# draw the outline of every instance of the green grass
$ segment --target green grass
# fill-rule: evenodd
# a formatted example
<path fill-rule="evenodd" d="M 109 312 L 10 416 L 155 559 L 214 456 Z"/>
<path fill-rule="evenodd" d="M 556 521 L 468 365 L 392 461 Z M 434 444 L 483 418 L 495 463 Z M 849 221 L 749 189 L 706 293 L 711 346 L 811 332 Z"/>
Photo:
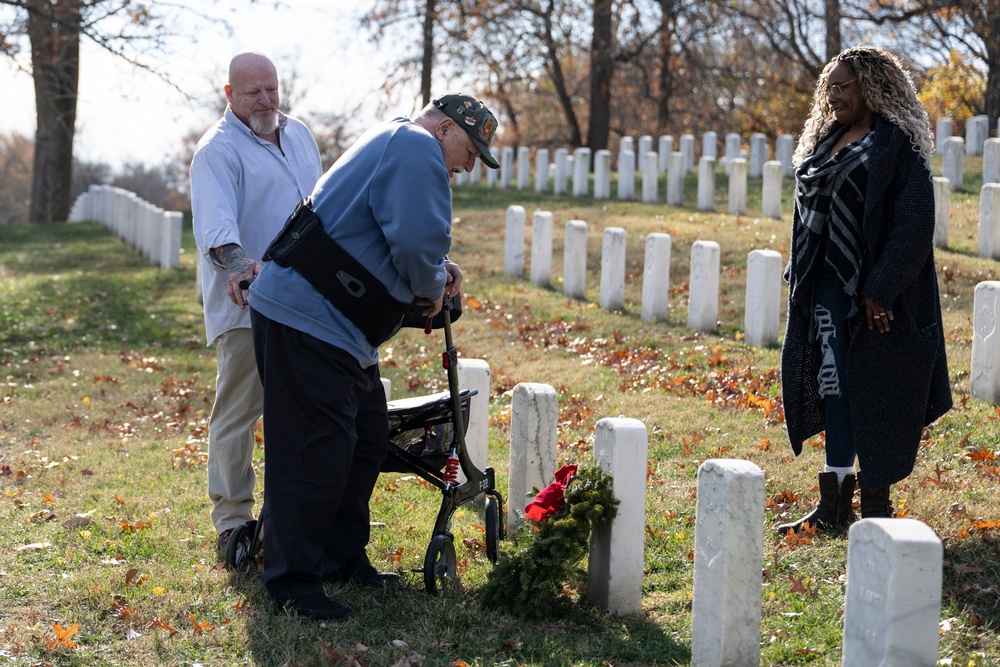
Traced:
<path fill-rule="evenodd" d="M 778 400 L 778 348 L 752 349 L 742 341 L 745 265 L 749 250 L 768 247 L 786 254 L 790 221 L 759 218 L 759 183 L 751 183 L 749 215 L 739 217 L 613 200 L 555 198 L 474 186 L 455 189 L 454 258 L 465 270 L 465 313 L 454 329 L 460 355 L 491 364 L 490 461 L 506 491 L 511 391 L 518 382 L 547 382 L 560 396 L 559 464 L 588 459 L 596 421 L 621 414 L 644 421 L 649 437 L 643 612 L 619 619 L 578 600 L 560 617 L 526 624 L 511 610 L 482 610 L 476 597 L 491 569 L 483 553 L 483 506 L 475 501 L 460 509 L 453 525 L 463 586 L 438 598 L 426 594 L 419 574 L 440 494 L 412 475 L 382 475 L 374 493 L 371 557 L 379 567 L 403 573 L 401 589 L 388 595 L 332 584 L 327 592 L 355 608 L 356 618 L 339 626 L 302 621 L 271 610 L 257 577 L 227 573 L 217 565 L 205 491 L 207 427 L 215 379 L 214 353 L 206 344 L 194 286 L 194 247 L 187 227 L 180 270 L 151 269 L 111 234 L 93 224 L 0 226 L 0 665 L 345 665 L 604 665 L 689 665 L 697 467 L 708 458 L 751 459 L 764 470 L 767 482 L 761 665 L 840 665 L 847 544 L 841 535 L 819 535 L 808 545 L 788 545 L 771 527 L 808 509 L 823 459 L 818 438 L 797 460 L 786 443 Z M 950 248 L 936 251 L 956 408 L 927 431 L 914 475 L 893 489 L 897 509 L 930 525 L 946 544 L 939 656 L 963 667 L 999 664 L 1000 466 L 995 462 L 1000 415 L 993 405 L 968 397 L 974 284 L 997 276 L 997 262 L 976 257 L 979 164 L 967 159 L 966 189 L 953 195 Z M 503 273 L 505 207 L 514 203 L 555 214 L 554 285 L 547 289 Z M 410 329 L 383 347 L 383 370 L 397 398 L 444 389 L 440 338 Z M 716 240 L 722 248 L 720 330 L 713 335 L 685 330 L 690 245 L 697 239 Z M 653 231 L 672 234 L 671 296 L 666 322 L 646 323 L 639 318 L 644 237 Z M 627 229 L 626 306 L 614 314 L 598 308 L 601 230 L 611 225 Z M 561 292 L 562 225 L 574 217 L 590 224 L 587 298 L 567 299 Z M 55 624 L 76 628 L 73 647 L 58 645 Z M 725 188 L 718 186 L 717 209 L 725 211 Z M 694 202 L 694 180 L 688 179 L 686 202 Z M 254 460 L 262 477 L 262 449 Z"/>

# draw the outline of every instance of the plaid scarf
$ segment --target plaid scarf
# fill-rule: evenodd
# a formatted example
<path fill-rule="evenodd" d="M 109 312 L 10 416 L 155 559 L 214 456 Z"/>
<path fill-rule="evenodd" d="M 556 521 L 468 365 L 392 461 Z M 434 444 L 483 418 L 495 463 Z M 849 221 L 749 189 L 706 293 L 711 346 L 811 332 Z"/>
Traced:
<path fill-rule="evenodd" d="M 795 196 L 797 209 L 795 241 L 792 250 L 795 257 L 795 272 L 790 278 L 790 287 L 794 292 L 801 286 L 811 287 L 813 275 L 819 268 L 820 260 L 824 269 L 836 273 L 847 294 L 852 297 L 851 317 L 857 311 L 856 294 L 860 279 L 862 256 L 862 223 L 868 176 L 867 153 L 873 142 L 870 131 L 861 141 L 848 145 L 832 157 L 828 157 L 829 151 L 843 132 L 836 132 L 820 143 L 813 155 L 801 165 L 796 173 L 797 185 Z"/>

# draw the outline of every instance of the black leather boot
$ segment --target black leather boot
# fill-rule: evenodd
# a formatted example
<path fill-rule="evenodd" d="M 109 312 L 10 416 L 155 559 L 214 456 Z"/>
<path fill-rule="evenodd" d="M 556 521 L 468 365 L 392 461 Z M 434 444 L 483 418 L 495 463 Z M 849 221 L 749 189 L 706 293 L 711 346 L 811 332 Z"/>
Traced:
<path fill-rule="evenodd" d="M 799 532 L 806 521 L 815 528 L 826 529 L 837 527 L 848 526 L 856 519 L 852 507 L 852 501 L 855 485 L 855 475 L 846 475 L 842 483 L 838 483 L 837 472 L 821 472 L 818 476 L 820 495 L 819 503 L 813 511 L 797 521 L 780 525 L 777 529 L 780 534 L 785 534 L 792 530 Z"/>
<path fill-rule="evenodd" d="M 872 518 L 893 518 L 895 515 L 890 499 L 890 485 L 880 489 L 872 490 L 867 487 L 862 477 L 859 477 L 861 515 L 863 519 Z"/>
<path fill-rule="evenodd" d="M 857 517 L 853 507 L 853 499 L 856 486 L 856 476 L 852 474 L 847 474 L 840 486 L 838 500 L 838 516 L 837 525 L 840 526 L 848 527 L 856 521 Z"/>

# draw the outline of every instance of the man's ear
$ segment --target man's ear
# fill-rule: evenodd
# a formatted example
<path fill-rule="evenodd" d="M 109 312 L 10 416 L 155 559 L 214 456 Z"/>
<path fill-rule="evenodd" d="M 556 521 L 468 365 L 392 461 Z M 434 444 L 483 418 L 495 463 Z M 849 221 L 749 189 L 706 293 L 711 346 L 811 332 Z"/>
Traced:
<path fill-rule="evenodd" d="M 231 102 L 232 100 L 233 93 L 231 85 L 228 82 L 224 87 L 225 97 L 226 95 L 227 100 Z"/>
<path fill-rule="evenodd" d="M 446 133 L 458 125 L 450 118 L 446 118 L 437 124 L 435 135 L 439 141 L 443 141 Z"/>

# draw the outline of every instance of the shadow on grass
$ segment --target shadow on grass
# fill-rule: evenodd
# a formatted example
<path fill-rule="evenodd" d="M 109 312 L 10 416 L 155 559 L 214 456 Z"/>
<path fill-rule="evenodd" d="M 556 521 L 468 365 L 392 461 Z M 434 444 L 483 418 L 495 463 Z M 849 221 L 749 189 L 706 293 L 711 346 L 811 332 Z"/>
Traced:
<path fill-rule="evenodd" d="M 942 594 L 945 604 L 949 602 L 964 615 L 966 620 L 985 629 L 995 630 L 1000 627 L 1000 570 L 982 564 L 996 562 L 1000 556 L 1000 544 L 995 543 L 993 537 L 988 541 L 978 536 L 971 536 L 962 541 L 947 547 L 944 555 L 945 567 L 942 574 Z"/>
<path fill-rule="evenodd" d="M 161 270 L 151 266 L 135 251 L 98 224 L 55 224 L 0 226 L 0 268 L 18 280 L 11 281 L 0 305 L 0 330 L 5 331 L 5 343 L 14 346 L 30 343 L 67 350 L 86 348 L 108 349 L 177 343 L 186 347 L 202 335 L 200 313 L 191 310 L 189 298 L 164 298 L 165 292 L 194 290 L 194 279 L 189 270 Z"/>
<path fill-rule="evenodd" d="M 230 586 L 246 598 L 247 651 L 258 665 L 279 667 L 285 664 L 336 664 L 353 656 L 363 664 L 410 664 L 398 661 L 408 653 L 421 655 L 425 666 L 462 664 L 497 665 L 684 665 L 690 663 L 690 646 L 681 644 L 643 614 L 619 617 L 585 604 L 567 604 L 562 615 L 528 622 L 508 613 L 481 609 L 475 590 L 453 590 L 434 597 L 423 589 L 422 576 L 406 572 L 399 587 L 382 593 L 343 584 L 327 585 L 327 593 L 332 598 L 352 606 L 354 617 L 343 623 L 319 623 L 287 614 L 273 607 L 257 573 L 230 573 Z"/>

